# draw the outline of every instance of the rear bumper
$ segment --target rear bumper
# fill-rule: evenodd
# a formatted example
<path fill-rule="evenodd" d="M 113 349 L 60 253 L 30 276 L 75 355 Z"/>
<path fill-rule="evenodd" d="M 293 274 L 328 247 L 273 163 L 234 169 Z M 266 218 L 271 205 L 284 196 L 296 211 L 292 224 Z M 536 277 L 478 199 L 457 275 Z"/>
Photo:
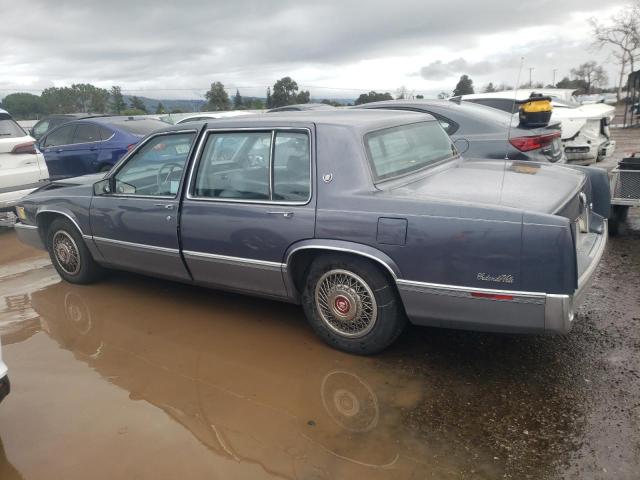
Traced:
<path fill-rule="evenodd" d="M 47 250 L 41 237 L 37 226 L 22 224 L 24 223 L 17 222 L 14 226 L 15 231 L 19 239 L 24 243 L 38 249 Z"/>
<path fill-rule="evenodd" d="M 588 265 L 581 273 L 576 291 L 572 294 L 561 295 L 532 292 L 484 289 L 434 284 L 398 279 L 396 283 L 407 314 L 412 324 L 509 333 L 540 333 L 563 334 L 569 332 L 575 319 L 575 311 L 582 301 L 591 283 L 607 243 L 607 230 L 605 221 L 603 232 L 590 237 L 589 252 L 581 252 L 589 257 Z"/>

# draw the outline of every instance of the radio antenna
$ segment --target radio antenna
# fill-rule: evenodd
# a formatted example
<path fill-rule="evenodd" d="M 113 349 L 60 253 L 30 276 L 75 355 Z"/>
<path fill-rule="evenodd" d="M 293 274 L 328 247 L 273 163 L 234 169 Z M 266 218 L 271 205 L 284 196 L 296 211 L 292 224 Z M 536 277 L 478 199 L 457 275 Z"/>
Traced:
<path fill-rule="evenodd" d="M 513 110 L 517 101 L 517 92 L 519 87 L 522 70 L 523 69 L 524 57 L 521 57 L 521 60 L 519 69 L 516 83 L 514 89 L 514 99 L 510 118 L 509 123 L 507 138 L 507 144 L 505 147 L 505 160 L 509 160 L 508 153 L 510 137 L 511 128 L 512 128 L 513 117 L 515 113 Z"/>

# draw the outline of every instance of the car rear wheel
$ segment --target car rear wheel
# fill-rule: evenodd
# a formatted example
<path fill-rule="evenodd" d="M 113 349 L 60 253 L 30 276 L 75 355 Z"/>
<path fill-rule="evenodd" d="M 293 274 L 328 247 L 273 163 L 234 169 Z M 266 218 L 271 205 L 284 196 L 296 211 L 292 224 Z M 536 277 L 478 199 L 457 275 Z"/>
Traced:
<path fill-rule="evenodd" d="M 303 294 L 303 305 L 306 317 L 315 332 L 328 344 L 343 351 L 359 354 L 372 354 L 382 351 L 397 339 L 407 322 L 394 286 L 389 278 L 380 268 L 366 260 L 354 257 L 339 255 L 328 255 L 320 257 L 313 262 L 309 270 Z"/>
<path fill-rule="evenodd" d="M 53 264 L 60 276 L 68 282 L 78 284 L 86 284 L 91 283 L 99 278 L 103 272 L 102 268 L 95 262 L 82 237 L 74 225 L 68 219 L 58 218 L 52 222 L 47 232 L 47 247 Z"/>

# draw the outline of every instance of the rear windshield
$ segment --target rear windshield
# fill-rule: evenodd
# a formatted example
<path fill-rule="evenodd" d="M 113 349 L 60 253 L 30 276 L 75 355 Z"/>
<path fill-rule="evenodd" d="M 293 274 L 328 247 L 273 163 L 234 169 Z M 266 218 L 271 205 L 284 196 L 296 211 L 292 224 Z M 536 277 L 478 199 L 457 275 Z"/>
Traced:
<path fill-rule="evenodd" d="M 132 134 L 137 135 L 144 136 L 155 131 L 168 126 L 168 124 L 159 120 L 149 119 L 142 120 L 125 120 L 117 122 L 110 122 L 110 124 L 117 128 Z"/>
<path fill-rule="evenodd" d="M 451 157 L 457 153 L 450 139 L 437 121 L 429 121 L 385 129 L 367 134 L 365 141 L 376 180 L 383 180 L 419 170 L 427 166 Z"/>
<path fill-rule="evenodd" d="M 23 137 L 27 135 L 22 128 L 13 120 L 9 116 L 5 114 L 0 114 L 0 138 L 14 138 Z"/>

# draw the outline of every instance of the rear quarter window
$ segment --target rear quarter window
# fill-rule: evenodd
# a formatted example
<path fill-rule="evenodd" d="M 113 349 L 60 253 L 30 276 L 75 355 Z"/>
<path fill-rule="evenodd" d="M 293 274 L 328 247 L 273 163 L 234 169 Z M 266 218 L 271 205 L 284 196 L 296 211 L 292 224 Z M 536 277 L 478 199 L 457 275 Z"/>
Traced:
<path fill-rule="evenodd" d="M 0 138 L 17 138 L 26 136 L 26 134 L 22 128 L 10 117 L 6 115 L 0 115 Z"/>
<path fill-rule="evenodd" d="M 365 144 L 375 179 L 380 181 L 420 170 L 430 165 L 452 157 L 455 153 L 455 149 L 449 137 L 437 121 L 430 121 L 413 124 L 399 126 L 368 133 L 365 137 Z"/>

